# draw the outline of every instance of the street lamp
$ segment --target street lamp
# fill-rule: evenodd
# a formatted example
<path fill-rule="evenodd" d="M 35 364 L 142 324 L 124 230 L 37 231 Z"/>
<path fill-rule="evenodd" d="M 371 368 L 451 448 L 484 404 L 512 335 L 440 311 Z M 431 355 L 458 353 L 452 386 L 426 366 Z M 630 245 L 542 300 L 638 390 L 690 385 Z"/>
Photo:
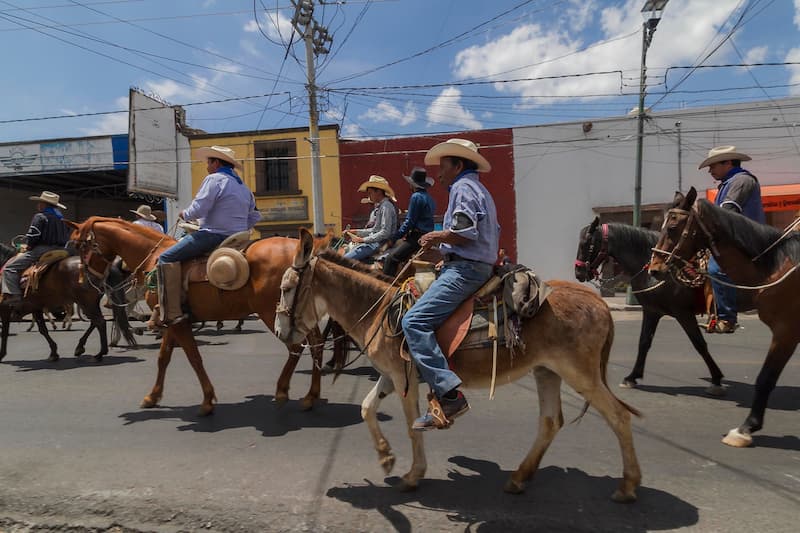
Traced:
<path fill-rule="evenodd" d="M 637 118 L 637 140 L 636 163 L 633 214 L 633 225 L 638 228 L 641 224 L 642 155 L 643 151 L 643 130 L 645 114 L 646 79 L 646 55 L 654 33 L 659 22 L 664 9 L 669 0 L 646 0 L 641 11 L 645 17 L 643 24 L 643 34 L 640 79 L 639 104 Z M 629 285 L 627 296 L 628 304 L 636 303 Z"/>

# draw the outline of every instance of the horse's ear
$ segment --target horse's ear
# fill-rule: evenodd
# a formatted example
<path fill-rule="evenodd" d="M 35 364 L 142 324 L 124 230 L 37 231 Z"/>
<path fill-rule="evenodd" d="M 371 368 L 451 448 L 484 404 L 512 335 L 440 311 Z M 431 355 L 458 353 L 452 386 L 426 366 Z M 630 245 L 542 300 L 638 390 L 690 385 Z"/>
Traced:
<path fill-rule="evenodd" d="M 66 219 L 62 219 L 62 222 L 66 224 L 67 226 L 73 230 L 78 230 L 80 229 L 80 225 L 76 223 Z"/>
<path fill-rule="evenodd" d="M 685 198 L 684 203 L 684 209 L 688 209 L 694 204 L 697 197 L 697 193 L 696 188 L 692 186 L 688 192 Z"/>
<path fill-rule="evenodd" d="M 330 248 L 330 244 L 334 237 L 334 232 L 332 228 L 329 228 L 324 236 L 319 238 L 314 238 L 314 251 L 317 252 Z"/>
<path fill-rule="evenodd" d="M 311 258 L 314 246 L 314 239 L 311 233 L 306 228 L 301 228 L 299 231 L 299 241 L 293 264 L 295 268 L 302 268 L 306 266 Z"/>
<path fill-rule="evenodd" d="M 589 233 L 594 232 L 597 228 L 600 222 L 599 216 L 596 216 L 594 220 L 592 222 L 589 228 Z"/>
<path fill-rule="evenodd" d="M 685 197 L 680 191 L 676 191 L 673 200 L 671 208 L 676 208 L 680 206 L 683 202 L 685 198 Z"/>

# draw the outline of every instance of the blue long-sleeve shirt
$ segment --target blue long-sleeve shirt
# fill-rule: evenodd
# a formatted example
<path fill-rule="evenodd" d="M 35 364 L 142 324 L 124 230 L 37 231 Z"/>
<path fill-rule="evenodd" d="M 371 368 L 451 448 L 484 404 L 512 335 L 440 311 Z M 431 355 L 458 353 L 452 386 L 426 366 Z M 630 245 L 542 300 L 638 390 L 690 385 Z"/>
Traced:
<path fill-rule="evenodd" d="M 450 189 L 448 207 L 443 220 L 443 227 L 466 239 L 465 243 L 457 244 L 440 243 L 440 250 L 445 254 L 453 253 L 467 259 L 492 264 L 497 260 L 500 227 L 498 223 L 495 204 L 491 195 L 479 179 L 478 175 L 475 171 L 467 170 L 457 176 Z"/>
<path fill-rule="evenodd" d="M 198 219 L 202 222 L 200 231 L 207 231 L 228 236 L 238 232 L 249 230 L 260 220 L 261 216 L 256 207 L 255 200 L 251 191 L 239 178 L 232 169 L 223 166 L 217 172 L 207 175 L 190 206 L 184 210 L 184 216 L 186 220 Z"/>
<path fill-rule="evenodd" d="M 424 234 L 434 230 L 434 224 L 435 202 L 431 195 L 424 189 L 417 189 L 411 196 L 407 214 L 403 223 L 391 239 L 395 241 L 405 236 L 406 234 L 415 229 Z"/>

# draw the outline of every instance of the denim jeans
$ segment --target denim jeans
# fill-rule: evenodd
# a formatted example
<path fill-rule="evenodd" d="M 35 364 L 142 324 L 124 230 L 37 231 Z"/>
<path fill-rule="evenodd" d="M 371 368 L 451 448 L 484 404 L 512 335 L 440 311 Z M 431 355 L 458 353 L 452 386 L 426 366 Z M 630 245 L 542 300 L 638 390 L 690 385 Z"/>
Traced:
<path fill-rule="evenodd" d="M 180 239 L 177 243 L 163 252 L 158 259 L 158 263 L 180 262 L 199 257 L 210 252 L 218 246 L 227 236 L 207 231 L 197 231 L 186 235 Z"/>
<path fill-rule="evenodd" d="M 352 250 L 343 256 L 346 258 L 359 261 L 363 261 L 373 256 L 377 252 L 380 247 L 380 243 L 361 243 Z"/>
<path fill-rule="evenodd" d="M 735 288 L 722 285 L 712 279 L 712 287 L 714 295 L 718 319 L 728 321 L 733 323 L 737 323 L 737 296 Z M 714 257 L 709 258 L 708 271 L 712 276 L 728 283 L 732 283 L 729 277 L 723 272 Z"/>
<path fill-rule="evenodd" d="M 439 276 L 430 287 L 402 318 L 402 326 L 410 352 L 423 379 L 430 385 L 436 396 L 440 398 L 446 393 L 460 385 L 461 381 L 457 375 L 449 369 L 446 357 L 439 346 L 435 334 L 436 329 L 450 316 L 461 303 L 476 292 L 491 277 L 493 265 L 485 263 L 461 260 L 446 263 Z"/>

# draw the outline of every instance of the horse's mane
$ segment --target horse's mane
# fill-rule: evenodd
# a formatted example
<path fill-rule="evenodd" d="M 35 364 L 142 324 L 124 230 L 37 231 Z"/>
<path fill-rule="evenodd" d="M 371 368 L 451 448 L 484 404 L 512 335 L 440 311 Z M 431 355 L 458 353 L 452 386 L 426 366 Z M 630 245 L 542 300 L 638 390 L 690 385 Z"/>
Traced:
<path fill-rule="evenodd" d="M 775 271 L 787 258 L 796 264 L 800 259 L 800 233 L 792 232 L 766 253 L 763 252 L 777 241 L 782 235 L 781 231 L 768 225 L 758 223 L 736 212 L 719 207 L 704 199 L 697 200 L 698 210 L 701 215 L 710 217 L 718 234 L 725 237 L 732 242 L 734 246 L 752 259 L 762 254 L 755 263 L 770 272 Z"/>
<path fill-rule="evenodd" d="M 361 262 L 346 258 L 338 254 L 335 250 L 330 249 L 326 249 L 319 252 L 317 256 L 325 260 L 366 275 L 376 280 L 387 284 L 391 283 L 395 278 L 385 275 L 379 271 L 373 269 L 369 266 Z"/>
<path fill-rule="evenodd" d="M 628 249 L 638 251 L 645 248 L 648 254 L 658 241 L 659 236 L 659 232 L 626 224 L 618 223 L 609 223 L 609 236 L 613 230 L 615 244 L 619 244 L 622 249 Z"/>

